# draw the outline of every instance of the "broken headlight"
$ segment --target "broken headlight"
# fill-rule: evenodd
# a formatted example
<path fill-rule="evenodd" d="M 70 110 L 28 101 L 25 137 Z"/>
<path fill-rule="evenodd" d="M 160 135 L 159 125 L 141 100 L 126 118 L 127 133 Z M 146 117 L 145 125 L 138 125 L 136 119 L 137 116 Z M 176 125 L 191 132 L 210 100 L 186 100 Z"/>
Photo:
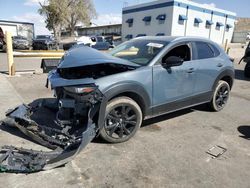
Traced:
<path fill-rule="evenodd" d="M 91 93 L 97 89 L 97 87 L 95 86 L 76 86 L 72 87 L 64 87 L 65 90 L 72 93 L 81 94 L 87 94 Z"/>

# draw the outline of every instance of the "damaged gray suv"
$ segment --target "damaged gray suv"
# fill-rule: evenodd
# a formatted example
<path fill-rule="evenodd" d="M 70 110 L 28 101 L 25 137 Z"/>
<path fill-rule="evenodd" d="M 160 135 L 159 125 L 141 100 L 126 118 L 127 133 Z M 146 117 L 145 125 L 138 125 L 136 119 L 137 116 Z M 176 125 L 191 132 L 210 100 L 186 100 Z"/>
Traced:
<path fill-rule="evenodd" d="M 0 152 L 4 155 L 0 168 L 6 171 L 19 172 L 31 172 L 49 169 L 65 164 L 95 137 L 100 135 L 106 142 L 117 143 L 127 141 L 135 134 L 140 127 L 143 120 L 182 109 L 205 103 L 214 111 L 219 111 L 223 109 L 228 101 L 234 78 L 234 71 L 233 64 L 223 50 L 215 43 L 207 39 L 187 37 L 141 37 L 125 42 L 108 53 L 104 53 L 85 46 L 77 46 L 66 52 L 57 68 L 49 73 L 47 85 L 52 87 L 56 97 L 53 101 L 44 101 L 36 106 L 22 105 L 8 112 L 7 117 L 14 121 L 13 125 L 37 142 L 54 150 L 50 152 L 42 152 L 5 146 Z M 49 114 L 55 113 L 53 125 L 39 124 L 36 117 L 43 117 L 45 113 L 42 108 L 50 109 Z M 43 120 L 49 118 L 46 115 Z"/>
<path fill-rule="evenodd" d="M 227 102 L 233 82 L 234 74 L 233 64 L 228 57 L 218 45 L 210 41 L 203 39 L 180 37 L 142 37 L 123 43 L 108 54 L 102 53 L 87 47 L 83 47 L 75 48 L 67 52 L 62 59 L 56 71 L 50 73 L 49 78 L 52 88 L 55 89 L 59 103 L 62 107 L 70 102 L 72 111 L 76 110 L 77 104 L 84 102 L 84 97 L 89 96 L 93 96 L 99 93 L 103 96 L 98 115 L 95 120 L 99 130 L 97 131 L 103 139 L 109 142 L 123 142 L 131 138 L 136 132 L 141 125 L 142 120 L 196 105 L 203 103 L 209 103 L 212 109 L 219 112 L 224 107 Z"/>

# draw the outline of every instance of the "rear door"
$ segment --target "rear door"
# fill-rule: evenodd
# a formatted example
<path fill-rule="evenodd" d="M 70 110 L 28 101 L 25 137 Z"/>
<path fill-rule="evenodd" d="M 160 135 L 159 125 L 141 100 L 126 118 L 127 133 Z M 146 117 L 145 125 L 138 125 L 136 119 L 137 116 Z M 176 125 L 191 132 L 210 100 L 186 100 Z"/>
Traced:
<path fill-rule="evenodd" d="M 223 67 L 224 66 L 224 62 L 222 58 L 218 58 L 220 53 L 217 49 L 217 48 L 212 46 L 212 44 L 209 44 L 205 42 L 193 42 L 192 44 L 194 53 L 193 54 L 193 58 L 194 58 L 193 62 L 195 63 L 197 68 L 196 72 L 197 76 L 197 81 L 195 87 L 195 93 L 198 93 L 202 95 L 211 95 L 212 89 L 214 82 L 220 71 Z"/>

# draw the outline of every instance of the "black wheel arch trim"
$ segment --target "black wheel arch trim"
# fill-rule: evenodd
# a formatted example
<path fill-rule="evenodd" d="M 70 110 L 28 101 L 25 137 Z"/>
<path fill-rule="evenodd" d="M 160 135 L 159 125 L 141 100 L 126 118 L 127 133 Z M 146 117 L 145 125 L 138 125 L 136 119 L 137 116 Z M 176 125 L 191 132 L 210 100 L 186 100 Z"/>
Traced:
<path fill-rule="evenodd" d="M 138 95 L 142 100 L 144 107 L 144 116 L 151 115 L 152 113 L 152 111 L 150 107 L 151 101 L 149 96 L 146 90 L 140 85 L 136 83 L 120 83 L 116 85 L 114 85 L 103 92 L 103 94 L 104 96 L 100 106 L 98 121 L 98 126 L 100 129 L 104 126 L 105 112 L 108 101 L 114 97 L 120 94 L 125 93 L 134 93 Z"/>
<path fill-rule="evenodd" d="M 214 91 L 216 87 L 218 82 L 221 80 L 222 80 L 222 78 L 227 76 L 231 78 L 231 82 L 232 82 L 230 87 L 232 88 L 234 82 L 235 74 L 234 70 L 232 69 L 228 69 L 223 71 L 217 76 L 217 78 L 215 80 L 214 85 L 213 83 L 212 91 Z"/>

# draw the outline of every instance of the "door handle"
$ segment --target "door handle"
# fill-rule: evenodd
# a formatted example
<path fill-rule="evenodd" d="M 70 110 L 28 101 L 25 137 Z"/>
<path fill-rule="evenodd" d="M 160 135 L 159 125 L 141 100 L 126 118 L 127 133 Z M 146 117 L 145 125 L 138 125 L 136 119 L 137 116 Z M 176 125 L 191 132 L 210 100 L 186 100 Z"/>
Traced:
<path fill-rule="evenodd" d="M 187 73 L 193 73 L 194 72 L 194 68 L 189 68 L 187 71 Z"/>
<path fill-rule="evenodd" d="M 222 67 L 224 65 L 222 63 L 218 63 L 217 66 L 218 67 Z"/>

